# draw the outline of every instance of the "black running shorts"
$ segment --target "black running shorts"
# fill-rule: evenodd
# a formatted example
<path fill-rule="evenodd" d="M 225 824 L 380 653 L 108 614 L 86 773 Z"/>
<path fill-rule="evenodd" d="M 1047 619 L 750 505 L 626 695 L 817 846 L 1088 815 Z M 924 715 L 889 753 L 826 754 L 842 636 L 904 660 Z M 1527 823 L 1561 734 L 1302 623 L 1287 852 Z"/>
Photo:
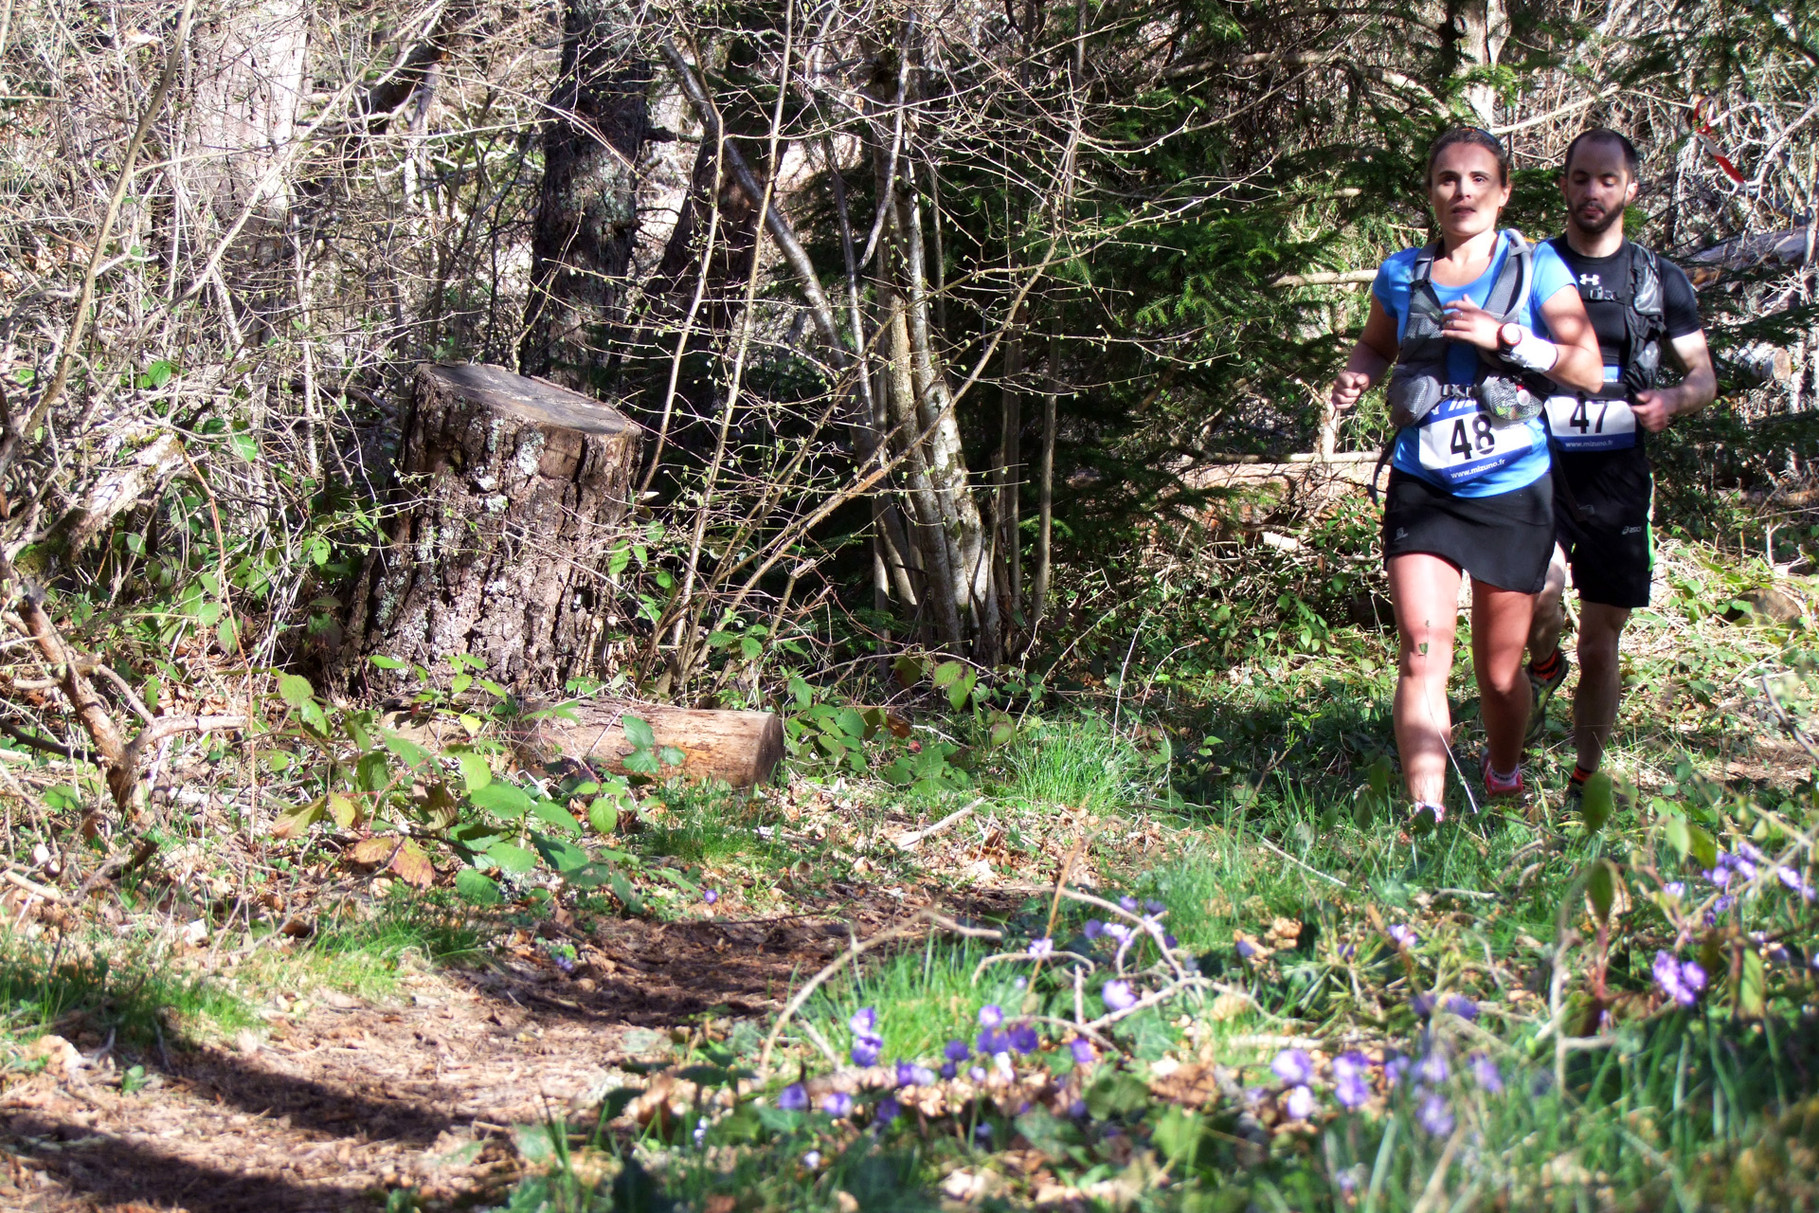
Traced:
<path fill-rule="evenodd" d="M 1488 497 L 1461 497 L 1393 468 L 1388 482 L 1382 531 L 1384 558 L 1421 553 L 1439 556 L 1479 581 L 1504 589 L 1533 594 L 1542 590 L 1554 542 L 1553 495 L 1549 476 L 1520 489 Z"/>
<path fill-rule="evenodd" d="M 1566 480 L 1566 489 L 1556 497 L 1557 540 L 1567 555 L 1574 585 L 1583 601 L 1621 608 L 1639 608 L 1649 604 L 1652 575 L 1652 471 L 1645 452 L 1638 446 L 1626 450 L 1572 454 L 1555 452 L 1559 473 Z"/>

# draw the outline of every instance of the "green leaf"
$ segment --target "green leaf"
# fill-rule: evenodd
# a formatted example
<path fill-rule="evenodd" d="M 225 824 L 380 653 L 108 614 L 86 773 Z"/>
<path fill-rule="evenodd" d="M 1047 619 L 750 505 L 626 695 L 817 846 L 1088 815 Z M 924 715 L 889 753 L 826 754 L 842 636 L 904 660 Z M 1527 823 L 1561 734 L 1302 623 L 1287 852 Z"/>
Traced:
<path fill-rule="evenodd" d="M 763 649 L 761 642 L 750 635 L 741 637 L 740 641 L 741 653 L 745 660 L 750 661 L 756 660 L 761 656 Z"/>
<path fill-rule="evenodd" d="M 977 673 L 969 667 L 955 683 L 948 688 L 948 698 L 951 705 L 956 711 L 963 708 L 973 691 L 977 678 Z"/>
<path fill-rule="evenodd" d="M 1759 1018 L 1764 1014 L 1766 1002 L 1764 963 L 1760 954 L 1752 949 L 1743 954 L 1737 1000 L 1738 1011 L 1741 1015 L 1751 1018 Z"/>
<path fill-rule="evenodd" d="M 280 674 L 277 681 L 280 698 L 287 704 L 294 708 L 300 708 L 314 697 L 314 687 L 307 678 L 292 674 Z"/>
<path fill-rule="evenodd" d="M 341 793 L 331 793 L 327 799 L 327 809 L 341 829 L 349 829 L 360 820 L 359 806 L 353 799 Z"/>
<path fill-rule="evenodd" d="M 1126 1071 L 1112 1071 L 1103 1075 L 1089 1089 L 1086 1095 L 1088 1109 L 1095 1119 L 1103 1119 L 1135 1111 L 1148 1105 L 1149 1093 L 1147 1084 L 1135 1075 Z"/>
<path fill-rule="evenodd" d="M 469 793 L 469 799 L 478 808 L 512 819 L 520 817 L 532 807 L 532 799 L 521 789 L 508 783 L 491 782 Z"/>
<path fill-rule="evenodd" d="M 1167 1159 L 1177 1164 L 1187 1161 L 1198 1146 L 1203 1130 L 1200 1117 L 1178 1106 L 1169 1106 L 1153 1130 L 1152 1139 Z"/>
<path fill-rule="evenodd" d="M 1601 859 L 1594 862 L 1587 878 L 1586 893 L 1600 922 L 1608 922 L 1615 895 L 1615 873 L 1609 861 Z"/>
<path fill-rule="evenodd" d="M 430 752 L 416 743 L 396 733 L 386 730 L 382 734 L 383 744 L 409 766 L 414 769 L 420 767 L 431 758 Z"/>
<path fill-rule="evenodd" d="M 490 785 L 494 780 L 489 764 L 483 756 L 468 751 L 455 755 L 463 776 L 466 789 L 470 796 L 475 792 Z"/>
<path fill-rule="evenodd" d="M 361 756 L 356 767 L 355 784 L 364 792 L 377 793 L 386 787 L 390 779 L 390 770 L 388 758 L 383 752 L 373 751 Z"/>
<path fill-rule="evenodd" d="M 964 663 L 950 660 L 938 664 L 932 674 L 931 679 L 936 688 L 948 688 L 955 684 L 969 668 Z"/>
<path fill-rule="evenodd" d="M 807 682 L 798 674 L 792 673 L 788 680 L 788 686 L 789 692 L 796 702 L 797 709 L 804 709 L 809 706 L 813 698 L 812 690 Z"/>
<path fill-rule="evenodd" d="M 644 913 L 645 905 L 641 897 L 622 874 L 615 872 L 609 877 L 608 885 L 630 915 L 640 915 Z"/>
<path fill-rule="evenodd" d="M 1717 846 L 1715 838 L 1705 829 L 1696 825 L 1690 825 L 1689 830 L 1691 856 L 1702 869 L 1710 869 L 1716 867 L 1717 857 Z"/>
<path fill-rule="evenodd" d="M 498 905 L 504 900 L 497 883 L 477 870 L 468 867 L 457 874 L 454 883 L 457 893 L 470 903 L 481 906 Z"/>
<path fill-rule="evenodd" d="M 549 825 L 568 834 L 580 834 L 581 826 L 569 812 L 557 804 L 546 801 L 536 802 L 531 811 L 532 815 Z"/>
<path fill-rule="evenodd" d="M 503 871 L 513 874 L 521 874 L 529 871 L 535 866 L 536 858 L 531 851 L 511 843 L 500 842 L 492 845 L 485 852 L 486 856 L 494 861 Z"/>
<path fill-rule="evenodd" d="M 531 840 L 534 848 L 548 865 L 560 872 L 566 872 L 584 867 L 590 862 L 587 853 L 577 846 L 565 840 L 532 833 Z"/>
<path fill-rule="evenodd" d="M 629 743 L 636 748 L 642 750 L 649 750 L 655 747 L 654 733 L 648 722 L 639 717 L 628 715 L 622 718 L 621 725 Z"/>
<path fill-rule="evenodd" d="M 395 670 L 405 668 L 406 662 L 381 654 L 375 654 L 369 657 L 369 662 L 377 668 L 387 670 Z"/>
<path fill-rule="evenodd" d="M 1609 819 L 1614 809 L 1614 794 L 1613 781 L 1608 773 L 1599 770 L 1588 778 L 1582 790 L 1581 816 L 1588 832 L 1598 832 Z"/>
<path fill-rule="evenodd" d="M 913 686 L 922 678 L 925 668 L 924 662 L 912 656 L 906 655 L 897 658 L 892 664 L 892 669 L 901 686 L 907 689 Z"/>
<path fill-rule="evenodd" d="M 628 772 L 654 778 L 661 774 L 661 764 L 656 754 L 648 749 L 639 749 L 625 756 L 620 762 Z"/>
<path fill-rule="evenodd" d="M 616 804 L 608 798 L 601 797 L 593 799 L 588 808 L 587 813 L 589 823 L 596 832 L 603 834 L 613 833 L 617 828 L 619 817 L 619 810 Z"/>
<path fill-rule="evenodd" d="M 228 440 L 230 448 L 242 459 L 250 463 L 258 462 L 260 458 L 260 450 L 258 444 L 250 435 L 243 433 L 233 433 Z"/>
<path fill-rule="evenodd" d="M 1673 814 L 1663 819 L 1663 836 L 1666 841 L 1677 853 L 1682 860 L 1686 859 L 1690 852 L 1692 840 L 1688 824 L 1684 818 Z"/>

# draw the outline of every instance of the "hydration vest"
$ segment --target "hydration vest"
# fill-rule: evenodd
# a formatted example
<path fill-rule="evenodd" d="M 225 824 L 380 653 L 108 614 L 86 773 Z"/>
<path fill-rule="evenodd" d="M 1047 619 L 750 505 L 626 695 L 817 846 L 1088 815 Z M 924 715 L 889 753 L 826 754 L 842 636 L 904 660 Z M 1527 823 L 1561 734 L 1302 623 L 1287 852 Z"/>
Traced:
<path fill-rule="evenodd" d="M 1615 451 L 1634 447 L 1638 441 L 1638 427 L 1629 406 L 1637 393 L 1655 387 L 1660 369 L 1662 340 L 1665 336 L 1664 300 L 1655 253 L 1634 243 L 1627 243 L 1629 257 L 1626 290 L 1619 294 L 1600 283 L 1596 287 L 1578 284 L 1584 302 L 1622 303 L 1624 310 L 1624 334 L 1619 374 L 1595 393 L 1555 391 L 1544 406 L 1551 440 L 1568 453 Z"/>
<path fill-rule="evenodd" d="M 1445 399 L 1474 399 L 1481 410 L 1502 421 L 1525 420 L 1539 413 L 1546 392 L 1531 390 L 1527 373 L 1496 352 L 1479 350 L 1475 378 L 1471 384 L 1451 384 L 1447 364 L 1451 342 L 1441 332 L 1447 315 L 1431 281 L 1432 267 L 1442 245 L 1437 241 L 1422 249 L 1412 267 L 1408 313 L 1400 338 L 1398 358 L 1386 389 L 1393 423 L 1398 429 L 1416 424 Z M 1510 245 L 1482 307 L 1502 324 L 1517 318 L 1533 282 L 1533 249 L 1517 230 L 1509 229 Z"/>

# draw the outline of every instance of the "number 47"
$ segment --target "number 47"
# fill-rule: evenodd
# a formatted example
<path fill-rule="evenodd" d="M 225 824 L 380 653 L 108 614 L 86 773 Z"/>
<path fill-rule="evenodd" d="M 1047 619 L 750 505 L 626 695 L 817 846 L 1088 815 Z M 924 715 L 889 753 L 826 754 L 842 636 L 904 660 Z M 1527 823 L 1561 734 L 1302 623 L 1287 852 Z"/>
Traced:
<path fill-rule="evenodd" d="M 1576 408 L 1569 419 L 1569 425 L 1582 433 L 1593 432 L 1602 433 L 1603 422 L 1608 411 L 1608 401 L 1603 402 L 1595 424 L 1590 420 L 1587 400 L 1580 399 Z"/>

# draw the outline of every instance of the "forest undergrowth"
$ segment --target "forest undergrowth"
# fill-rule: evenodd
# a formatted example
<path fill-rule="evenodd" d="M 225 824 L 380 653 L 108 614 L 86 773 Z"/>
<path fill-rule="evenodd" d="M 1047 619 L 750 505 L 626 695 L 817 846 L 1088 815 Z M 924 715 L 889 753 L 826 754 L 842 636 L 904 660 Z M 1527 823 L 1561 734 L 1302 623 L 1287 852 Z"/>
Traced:
<path fill-rule="evenodd" d="M 1563 702 L 1554 706 L 1523 802 L 1471 811 L 1476 775 L 1449 784 L 1454 816 L 1427 833 L 1404 820 L 1389 728 L 1393 632 L 1347 624 L 1255 643 L 1231 661 L 1161 661 L 1190 641 L 1154 618 L 1048 672 L 1045 700 L 993 695 L 970 669 L 929 661 L 895 671 L 914 685 L 887 714 L 795 682 L 788 777 L 748 798 L 665 779 L 665 754 L 651 748 L 648 779 L 517 772 L 493 737 L 501 715 L 431 695 L 415 712 L 458 722 L 466 741 L 434 756 L 393 729 L 280 680 L 287 717 L 244 748 L 203 739 L 166 755 L 173 797 L 147 807 L 139 854 L 93 814 L 94 775 L 40 751 L 6 750 L 5 771 L 57 817 L 12 822 L 1 977 L 8 1101 L 58 1086 L 127 1104 L 178 1098 L 189 1051 L 302 1049 L 323 1013 L 359 1006 L 387 1017 L 489 984 L 615 1039 L 603 1068 L 565 1100 L 523 1089 L 520 1119 L 405 1149 L 420 1162 L 373 1171 L 347 1205 L 536 1209 L 1255 1208 L 1796 1208 L 1819 1201 L 1815 916 L 1814 641 L 1806 618 L 1769 619 L 1760 587 L 1811 595 L 1807 580 L 1690 540 L 1663 544 L 1655 604 L 1625 634 L 1626 705 L 1602 782 L 1576 807 L 1561 797 L 1572 759 Z M 657 1000 L 652 969 L 613 947 L 615 924 L 711 940 L 708 967 L 767 961 L 740 993 L 678 966 L 660 981 L 701 987 L 693 1003 Z M 66 1161 L 105 1130 L 14 1141 L 15 1183 L 81 1195 Z M 1453 679 L 1459 770 L 1475 771 L 1477 718 L 1465 659 Z M 107 881 L 58 882 L 107 853 L 123 858 Z M 459 1154 L 466 1171 L 437 1179 L 438 1160 Z"/>

